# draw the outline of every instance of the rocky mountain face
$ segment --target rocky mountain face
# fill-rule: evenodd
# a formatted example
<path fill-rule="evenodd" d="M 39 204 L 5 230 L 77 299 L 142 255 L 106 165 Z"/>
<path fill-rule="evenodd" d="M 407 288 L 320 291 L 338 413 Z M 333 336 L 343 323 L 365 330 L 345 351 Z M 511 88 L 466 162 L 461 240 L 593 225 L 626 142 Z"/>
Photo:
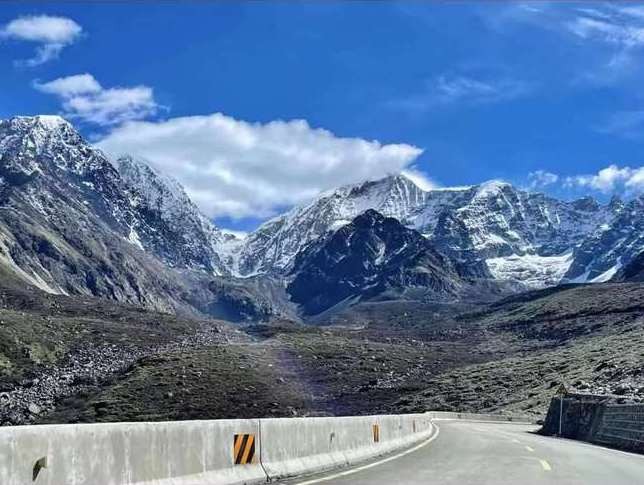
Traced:
<path fill-rule="evenodd" d="M 346 186 L 323 194 L 308 204 L 294 209 L 265 223 L 247 237 L 239 255 L 238 271 L 241 275 L 254 274 L 266 272 L 288 272 L 298 252 L 315 240 L 351 222 L 355 217 L 371 208 L 390 217 L 395 217 L 407 225 L 413 212 L 425 204 L 428 193 L 423 191 L 405 177 L 397 176 L 355 185 Z"/>
<path fill-rule="evenodd" d="M 348 224 L 314 242 L 296 255 L 292 271 L 294 277 L 287 289 L 293 301 L 301 305 L 308 314 L 316 314 L 340 303 L 373 297 L 386 292 L 402 293 L 408 291 L 419 290 L 424 294 L 430 293 L 433 300 L 453 299 L 467 283 L 463 278 L 470 269 L 466 267 L 460 267 L 448 258 L 437 252 L 429 241 L 419 233 L 402 225 L 397 219 L 383 216 L 375 210 L 369 209 Z"/>
<path fill-rule="evenodd" d="M 0 123 L 0 264 L 2 272 L 51 293 L 91 295 L 167 311 L 204 311 L 221 288 L 211 285 L 214 275 L 225 272 L 212 246 L 225 238 L 214 227 L 202 219 L 181 190 L 130 160 L 122 160 L 122 176 L 103 153 L 85 142 L 69 123 L 56 116 L 15 117 Z"/>
<path fill-rule="evenodd" d="M 585 238 L 575 252 L 575 258 L 566 275 L 567 280 L 586 282 L 584 281 L 603 282 L 610 280 L 622 267 L 626 266 L 638 255 L 644 250 L 644 196 L 642 195 L 625 203 L 615 200 L 611 204 L 614 209 L 614 216 L 608 223 L 600 225 Z"/>
<path fill-rule="evenodd" d="M 228 273 L 227 267 L 220 257 L 218 249 L 235 237 L 221 232 L 209 219 L 204 216 L 190 199 L 181 185 L 175 180 L 158 172 L 145 162 L 124 154 L 116 160 L 119 174 L 130 190 L 140 196 L 143 208 L 163 220 L 165 232 L 159 240 L 166 246 L 159 244 L 156 253 L 162 255 L 164 260 L 173 266 L 188 267 L 204 270 L 209 273 L 221 275 Z"/>
<path fill-rule="evenodd" d="M 386 216 L 396 218 L 407 227 L 415 229 L 431 240 L 436 249 L 465 265 L 485 260 L 489 271 L 495 279 L 518 282 L 533 288 L 551 286 L 569 280 L 588 281 L 605 271 L 621 257 L 624 262 L 633 256 L 633 252 L 644 247 L 640 238 L 642 231 L 638 219 L 644 220 L 641 203 L 635 201 L 625 204 L 616 199 L 604 206 L 589 197 L 569 202 L 556 199 L 543 194 L 520 190 L 507 183 L 494 181 L 470 187 L 424 191 L 402 174 L 371 182 L 348 186 L 324 194 L 307 205 L 295 209 L 264 224 L 247 238 L 238 256 L 238 271 L 242 275 L 270 272 L 287 273 L 292 269 L 297 254 L 315 240 L 347 224 L 356 216 L 369 209 L 374 209 Z M 630 231 L 630 235 L 611 253 L 601 258 L 589 259 L 587 252 L 610 251 L 622 231 Z M 600 243 L 592 243 L 598 232 L 609 232 Z"/>
<path fill-rule="evenodd" d="M 619 270 L 613 278 L 613 281 L 626 282 L 644 282 L 644 251 L 631 260 L 631 262 Z"/>

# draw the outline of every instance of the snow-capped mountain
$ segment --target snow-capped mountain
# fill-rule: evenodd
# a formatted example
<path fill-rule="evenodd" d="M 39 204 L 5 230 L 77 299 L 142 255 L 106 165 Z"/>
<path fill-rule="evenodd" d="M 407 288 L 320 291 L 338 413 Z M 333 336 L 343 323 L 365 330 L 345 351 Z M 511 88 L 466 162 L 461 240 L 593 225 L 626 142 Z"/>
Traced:
<path fill-rule="evenodd" d="M 349 223 L 352 218 L 371 208 L 386 216 L 395 218 L 429 238 L 437 249 L 456 260 L 473 263 L 485 260 L 493 278 L 521 282 L 530 287 L 551 286 L 571 277 L 569 270 L 577 259 L 578 248 L 601 228 L 612 227 L 613 220 L 618 223 L 621 206 L 617 203 L 602 205 L 589 197 L 570 202 L 560 200 L 538 193 L 520 190 L 507 183 L 493 181 L 474 186 L 424 191 L 403 174 L 371 182 L 348 186 L 323 194 L 309 204 L 296 208 L 264 224 L 247 238 L 239 255 L 238 266 L 241 275 L 268 272 L 288 272 L 299 252 L 317 239 Z M 631 213 L 642 215 L 641 209 L 635 207 Z"/>
<path fill-rule="evenodd" d="M 272 305 L 291 309 L 283 288 L 300 276 L 320 270 L 319 255 L 329 254 L 331 241 L 349 237 L 342 228 L 359 232 L 354 220 L 371 209 L 419 235 L 454 268 L 468 268 L 466 278 L 541 287 L 572 281 L 608 281 L 644 249 L 644 197 L 601 205 L 592 198 L 564 201 L 495 181 L 469 187 L 423 190 L 403 174 L 341 187 L 269 221 L 243 239 L 220 230 L 200 212 L 179 183 L 131 155 L 112 161 L 84 140 L 69 123 L 56 116 L 34 116 L 0 121 L 0 271 L 50 292 L 89 294 L 166 309 L 186 306 L 212 312 L 244 310 L 244 315 L 252 315 L 254 302 L 264 316 Z M 362 289 L 362 278 L 376 278 L 382 284 L 395 286 L 386 265 L 376 264 L 371 250 L 385 240 L 385 254 L 392 249 L 375 225 L 363 252 L 366 275 L 358 269 L 352 283 Z M 416 253 L 405 250 L 395 259 L 403 268 L 415 268 Z M 402 280 L 414 284 L 408 270 Z"/>
<path fill-rule="evenodd" d="M 167 310 L 209 311 L 212 302 L 228 291 L 225 284 L 212 285 L 220 264 L 212 244 L 228 242 L 228 237 L 220 234 L 194 209 L 182 189 L 146 170 L 144 166 L 123 161 L 123 177 L 101 151 L 94 148 L 81 137 L 67 121 L 55 116 L 15 117 L 0 123 L 0 270 L 2 274 L 52 293 L 92 295 Z M 249 293 L 235 288 L 234 296 L 225 301 L 228 308 L 233 307 L 235 298 L 247 299 Z"/>
<path fill-rule="evenodd" d="M 240 275 L 244 275 L 275 271 L 288 271 L 297 253 L 316 239 L 351 222 L 353 218 L 369 209 L 373 209 L 387 216 L 396 218 L 408 226 L 418 228 L 426 225 L 422 210 L 429 212 L 439 198 L 445 202 L 457 200 L 461 197 L 461 189 L 440 191 L 440 197 L 435 196 L 439 191 L 425 192 L 405 176 L 399 175 L 353 185 L 346 186 L 324 193 L 310 203 L 292 210 L 265 223 L 247 237 L 240 252 L 238 266 Z"/>
<path fill-rule="evenodd" d="M 123 301 L 134 301 L 168 308 L 172 306 L 158 284 L 165 269 L 160 261 L 146 257 L 145 250 L 153 254 L 162 246 L 162 234 L 169 232 L 159 215 L 143 204 L 141 195 L 131 190 L 102 152 L 87 144 L 68 122 L 57 116 L 15 117 L 0 123 L 0 251 L 4 265 L 25 280 L 47 291 L 57 293 L 82 293 L 110 297 Z"/>
<path fill-rule="evenodd" d="M 613 209 L 614 216 L 608 223 L 602 224 L 589 234 L 575 252 L 575 259 L 565 275 L 567 280 L 585 282 L 602 282 L 610 280 L 622 267 L 627 265 L 644 250 L 644 196 L 640 196 L 625 203 L 617 199 L 613 199 L 610 205 Z"/>

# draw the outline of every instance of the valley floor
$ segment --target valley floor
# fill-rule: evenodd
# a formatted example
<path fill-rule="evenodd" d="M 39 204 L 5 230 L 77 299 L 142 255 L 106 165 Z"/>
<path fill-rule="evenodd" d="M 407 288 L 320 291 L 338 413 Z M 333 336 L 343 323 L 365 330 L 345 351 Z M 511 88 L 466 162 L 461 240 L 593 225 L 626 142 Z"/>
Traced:
<path fill-rule="evenodd" d="M 238 327 L 226 323 L 177 317 L 104 302 L 4 292 L 0 312 L 0 415 L 3 424 L 235 418 L 266 416 L 334 415 L 421 411 L 429 409 L 484 412 L 510 412 L 543 416 L 558 385 L 563 381 L 581 391 L 611 393 L 631 401 L 644 401 L 644 284 L 605 284 L 569 287 L 526 293 L 486 307 L 437 305 L 415 302 L 376 302 L 360 304 L 313 326 L 282 321 Z"/>

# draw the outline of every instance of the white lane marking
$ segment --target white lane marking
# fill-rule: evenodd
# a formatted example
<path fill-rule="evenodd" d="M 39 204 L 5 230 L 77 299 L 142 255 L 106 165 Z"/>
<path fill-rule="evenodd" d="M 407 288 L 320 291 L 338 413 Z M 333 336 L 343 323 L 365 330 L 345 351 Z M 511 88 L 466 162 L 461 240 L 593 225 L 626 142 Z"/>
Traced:
<path fill-rule="evenodd" d="M 627 456 L 627 457 L 644 459 L 644 455 L 632 452 L 624 451 L 615 449 L 592 443 L 588 443 L 567 438 L 560 437 L 544 436 L 539 436 L 537 437 L 545 441 L 560 441 L 567 442 L 572 445 L 597 449 Z"/>
<path fill-rule="evenodd" d="M 521 442 L 517 439 L 512 439 L 512 442 L 515 443 L 520 444 Z"/>
<path fill-rule="evenodd" d="M 432 425 L 436 427 L 436 433 L 430 437 L 430 438 L 416 446 L 398 454 L 386 458 L 378 461 L 342 472 L 327 476 L 298 483 L 294 485 L 309 485 L 326 481 L 349 475 L 374 467 L 396 459 L 413 452 L 425 446 L 437 438 L 440 432 L 440 428 L 435 424 Z"/>
<path fill-rule="evenodd" d="M 551 471 L 551 469 L 552 469 L 550 465 L 546 460 L 541 459 L 539 460 L 544 471 Z"/>
<path fill-rule="evenodd" d="M 535 450 L 529 446 L 525 446 L 525 449 L 530 452 L 534 452 Z"/>

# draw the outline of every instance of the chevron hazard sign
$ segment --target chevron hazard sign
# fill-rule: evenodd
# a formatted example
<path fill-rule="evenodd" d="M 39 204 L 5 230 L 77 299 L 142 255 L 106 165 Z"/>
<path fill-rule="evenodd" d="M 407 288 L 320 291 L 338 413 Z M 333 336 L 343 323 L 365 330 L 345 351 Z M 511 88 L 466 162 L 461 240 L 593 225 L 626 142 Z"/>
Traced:
<path fill-rule="evenodd" d="M 233 451 L 233 456 L 235 465 L 242 465 L 254 463 L 255 451 L 255 434 L 234 434 Z"/>

